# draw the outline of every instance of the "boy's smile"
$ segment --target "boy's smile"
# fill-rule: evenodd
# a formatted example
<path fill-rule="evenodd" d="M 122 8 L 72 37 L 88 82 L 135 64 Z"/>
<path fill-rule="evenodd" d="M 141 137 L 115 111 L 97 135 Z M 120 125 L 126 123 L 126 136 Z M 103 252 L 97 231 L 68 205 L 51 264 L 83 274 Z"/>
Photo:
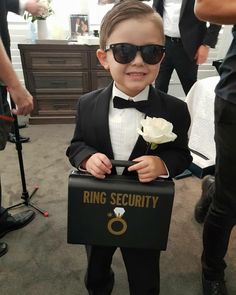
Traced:
<path fill-rule="evenodd" d="M 133 72 L 128 72 L 127 75 L 133 79 L 139 79 L 146 75 L 146 73 L 144 72 L 139 72 L 131 71 Z"/>

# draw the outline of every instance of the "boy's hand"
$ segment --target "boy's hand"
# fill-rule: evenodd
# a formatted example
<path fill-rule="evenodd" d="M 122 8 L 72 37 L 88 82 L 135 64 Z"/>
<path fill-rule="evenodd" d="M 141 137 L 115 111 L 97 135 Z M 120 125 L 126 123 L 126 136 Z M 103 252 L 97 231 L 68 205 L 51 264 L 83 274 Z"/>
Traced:
<path fill-rule="evenodd" d="M 159 176 L 162 175 L 166 175 L 168 174 L 164 164 L 163 163 L 163 162 L 159 157 L 155 156 L 142 156 L 132 160 L 139 163 L 133 165 L 128 168 L 128 171 L 137 171 L 139 180 L 141 182 L 149 182 L 155 179 Z"/>
<path fill-rule="evenodd" d="M 105 178 L 105 174 L 110 174 L 111 172 L 112 165 L 110 161 L 107 157 L 107 156 L 101 153 L 94 153 L 87 161 L 86 159 L 86 163 L 83 165 L 87 171 L 95 177 L 100 179 L 104 179 Z"/>

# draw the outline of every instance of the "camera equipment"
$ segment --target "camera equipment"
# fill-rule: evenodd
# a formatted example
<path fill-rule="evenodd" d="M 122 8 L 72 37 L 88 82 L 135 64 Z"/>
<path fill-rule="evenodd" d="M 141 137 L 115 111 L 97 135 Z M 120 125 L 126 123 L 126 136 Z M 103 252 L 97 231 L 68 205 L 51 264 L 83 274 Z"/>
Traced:
<path fill-rule="evenodd" d="M 22 144 L 20 141 L 19 127 L 18 124 L 17 116 L 13 114 L 14 122 L 14 128 L 16 141 L 15 146 L 16 144 L 16 149 L 18 154 L 18 158 L 20 171 L 22 187 L 22 194 L 21 199 L 23 199 L 23 201 L 10 207 L 6 208 L 6 210 L 23 205 L 29 206 L 35 209 L 39 212 L 46 217 L 48 217 L 48 211 L 43 210 L 31 202 L 31 199 L 40 187 L 36 186 L 31 194 L 29 195 L 27 188 L 25 176 L 24 165 L 22 153 Z M 15 105 L 10 95 L 11 109 L 15 108 Z"/>

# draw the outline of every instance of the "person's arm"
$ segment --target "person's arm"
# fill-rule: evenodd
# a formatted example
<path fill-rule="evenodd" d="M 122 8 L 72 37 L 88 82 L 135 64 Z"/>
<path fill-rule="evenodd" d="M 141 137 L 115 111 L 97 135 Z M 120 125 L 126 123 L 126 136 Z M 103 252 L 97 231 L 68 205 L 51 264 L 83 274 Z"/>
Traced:
<path fill-rule="evenodd" d="M 14 13 L 23 15 L 24 11 L 28 11 L 30 13 L 35 16 L 39 16 L 42 15 L 42 14 L 46 8 L 45 5 L 44 5 L 37 0 L 6 0 L 6 5 L 7 11 L 13 12 Z"/>
<path fill-rule="evenodd" d="M 236 22 L 236 1 L 232 0 L 223 0 L 225 1 L 219 0 L 195 0 L 195 6 L 194 10 L 197 17 L 203 20 L 213 22 L 211 23 L 226 24 L 235 24 Z"/>
<path fill-rule="evenodd" d="M 20 6 L 20 1 L 18 0 L 5 0 L 6 4 L 6 9 L 8 13 L 9 11 L 14 13 L 19 14 Z"/>
<path fill-rule="evenodd" d="M 30 13 L 34 16 L 38 16 L 42 15 L 47 8 L 43 3 L 41 3 L 37 0 L 20 0 L 20 7 L 21 9 L 26 11 Z"/>
<path fill-rule="evenodd" d="M 203 42 L 199 47 L 196 53 L 195 58 L 197 64 L 203 64 L 207 60 L 210 48 L 215 48 L 216 42 L 217 44 L 218 37 L 221 27 L 221 25 L 218 25 L 210 23 L 209 27 L 207 29 Z"/>
<path fill-rule="evenodd" d="M 16 105 L 16 109 L 11 111 L 15 114 L 18 115 L 26 115 L 30 113 L 32 111 L 33 107 L 33 99 L 29 92 L 24 88 L 19 80 L 17 75 L 13 68 L 13 67 L 6 53 L 3 45 L 1 39 L 0 40 L 0 69 L 1 67 L 0 76 L 0 80 L 6 85 L 11 96 Z"/>

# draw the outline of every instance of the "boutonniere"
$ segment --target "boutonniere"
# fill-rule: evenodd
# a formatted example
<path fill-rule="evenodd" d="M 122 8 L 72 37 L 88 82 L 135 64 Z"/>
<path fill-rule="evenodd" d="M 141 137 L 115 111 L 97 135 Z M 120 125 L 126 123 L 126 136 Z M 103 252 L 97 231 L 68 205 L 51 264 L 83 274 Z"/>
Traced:
<path fill-rule="evenodd" d="M 166 120 L 162 118 L 158 118 L 154 117 L 152 118 L 147 116 L 146 118 L 141 120 L 142 131 L 139 127 L 137 131 L 143 138 L 148 144 L 148 148 L 152 150 L 156 149 L 158 145 L 159 144 L 166 143 L 172 141 L 173 141 L 177 138 L 176 134 L 172 132 L 173 128 L 173 124 Z"/>

